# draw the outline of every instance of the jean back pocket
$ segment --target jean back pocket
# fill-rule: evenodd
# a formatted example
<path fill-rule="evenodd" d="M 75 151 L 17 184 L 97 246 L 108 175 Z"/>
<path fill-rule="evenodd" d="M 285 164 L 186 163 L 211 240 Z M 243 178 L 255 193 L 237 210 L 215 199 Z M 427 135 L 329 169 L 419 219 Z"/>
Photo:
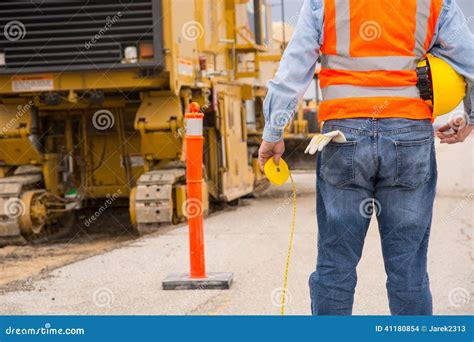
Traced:
<path fill-rule="evenodd" d="M 320 175 L 323 180 L 335 186 L 342 187 L 348 184 L 354 180 L 354 157 L 356 145 L 356 141 L 350 141 L 343 143 L 330 143 L 325 147 L 321 153 L 321 158 L 320 160 L 321 164 Z"/>
<path fill-rule="evenodd" d="M 396 177 L 395 181 L 399 185 L 411 188 L 416 188 L 428 181 L 431 174 L 431 164 L 430 164 L 433 145 L 433 137 L 429 137 L 421 140 L 409 141 L 396 141 L 397 165 Z"/>

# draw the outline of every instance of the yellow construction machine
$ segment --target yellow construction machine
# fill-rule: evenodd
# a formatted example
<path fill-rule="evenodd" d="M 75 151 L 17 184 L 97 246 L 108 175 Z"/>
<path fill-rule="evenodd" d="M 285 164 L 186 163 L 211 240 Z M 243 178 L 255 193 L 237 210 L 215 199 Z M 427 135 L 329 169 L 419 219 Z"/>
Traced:
<path fill-rule="evenodd" d="M 115 201 L 129 201 L 131 221 L 138 232 L 161 223 L 184 221 L 186 198 L 184 156 L 184 115 L 192 101 L 199 102 L 205 115 L 204 207 L 209 209 L 209 203 L 235 201 L 254 192 L 265 180 L 257 166 L 256 155 L 264 123 L 262 105 L 266 90 L 265 85 L 277 68 L 280 52 L 271 51 L 271 7 L 267 0 L 118 0 L 103 2 L 81 1 L 4 1 L 0 3 L 2 38 L 0 42 L 0 244 L 20 243 L 61 229 L 63 219 L 80 207 L 96 207 L 98 215 Z"/>

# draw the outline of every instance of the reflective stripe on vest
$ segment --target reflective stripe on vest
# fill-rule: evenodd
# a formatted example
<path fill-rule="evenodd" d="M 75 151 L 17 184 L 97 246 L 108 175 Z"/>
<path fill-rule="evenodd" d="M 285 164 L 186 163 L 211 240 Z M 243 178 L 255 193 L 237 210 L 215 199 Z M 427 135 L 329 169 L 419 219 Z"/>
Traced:
<path fill-rule="evenodd" d="M 338 55 L 349 56 L 350 44 L 350 9 L 349 0 L 335 0 L 335 7 L 336 37 L 337 37 L 336 44 L 336 50 Z"/>
<path fill-rule="evenodd" d="M 415 47 L 414 51 L 415 55 L 421 59 L 425 56 L 426 52 L 424 46 L 427 35 L 428 29 L 428 21 L 430 14 L 431 0 L 417 0 L 416 26 L 415 37 Z"/>
<path fill-rule="evenodd" d="M 342 70 L 362 71 L 385 70 L 389 71 L 402 70 L 415 70 L 419 61 L 418 57 L 408 56 L 391 56 L 369 57 L 350 57 L 334 55 L 321 55 L 321 64 L 323 68 Z"/>
<path fill-rule="evenodd" d="M 402 87 L 366 87 L 347 85 L 332 85 L 334 86 L 329 86 L 322 89 L 322 93 L 324 100 L 329 100 L 349 98 L 378 97 L 393 97 L 420 98 L 420 92 L 416 86 Z"/>

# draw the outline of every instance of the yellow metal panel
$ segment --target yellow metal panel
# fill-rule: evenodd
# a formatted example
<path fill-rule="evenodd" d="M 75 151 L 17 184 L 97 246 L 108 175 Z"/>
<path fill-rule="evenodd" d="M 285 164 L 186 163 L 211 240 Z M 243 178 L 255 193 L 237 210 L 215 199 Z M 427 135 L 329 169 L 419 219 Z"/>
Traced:
<path fill-rule="evenodd" d="M 44 180 L 46 189 L 50 192 L 56 195 L 60 195 L 59 182 L 58 154 L 49 153 L 44 155 L 43 172 Z"/>
<path fill-rule="evenodd" d="M 204 155 L 209 179 L 208 186 L 209 190 L 209 194 L 215 199 L 219 199 L 219 191 L 220 173 L 218 161 L 218 155 L 220 152 L 219 147 L 219 143 L 217 139 L 216 132 L 215 128 L 211 128 L 206 131 L 207 132 L 205 149 L 207 153 Z"/>
<path fill-rule="evenodd" d="M 180 220 L 184 219 L 184 207 L 187 196 L 186 195 L 186 185 L 177 185 L 175 189 L 175 205 L 177 218 Z"/>
<path fill-rule="evenodd" d="M 79 139 L 83 159 L 85 163 L 84 167 L 77 171 L 85 174 L 77 177 L 84 183 L 76 184 L 87 189 L 86 195 L 93 198 L 106 196 L 120 190 L 121 194 L 128 194 L 129 179 L 133 183 L 144 171 L 144 161 L 140 153 L 140 135 L 133 128 L 133 121 L 137 106 L 133 106 L 124 108 L 114 108 L 110 110 L 114 117 L 114 124 L 105 130 L 96 129 L 93 125 L 92 115 L 96 110 L 83 111 L 82 116 L 82 131 Z"/>
<path fill-rule="evenodd" d="M 33 163 L 39 163 L 41 159 L 40 153 L 36 149 L 32 143 L 28 138 L 31 132 L 31 114 L 32 102 L 25 103 L 21 102 L 16 105 L 0 105 L 0 161 L 8 165 L 17 165 Z"/>
<path fill-rule="evenodd" d="M 254 177 L 251 166 L 249 166 L 247 141 L 243 134 L 243 127 L 246 123 L 242 121 L 242 101 L 240 89 L 240 85 L 224 84 L 218 84 L 219 103 L 219 107 L 221 122 L 222 137 L 224 146 L 224 168 L 222 171 L 222 195 L 226 201 L 230 201 L 252 192 L 253 189 Z"/>
<path fill-rule="evenodd" d="M 146 155 L 155 160 L 170 159 L 179 159 L 182 152 L 184 132 L 182 128 L 182 118 L 183 114 L 179 97 L 174 96 L 154 97 L 145 96 L 141 105 L 139 108 L 135 118 L 135 129 L 140 130 L 141 140 L 141 151 L 142 155 Z"/>
<path fill-rule="evenodd" d="M 209 196 L 208 185 L 206 181 L 203 181 L 202 186 L 202 200 L 203 214 L 206 215 L 208 214 L 209 210 Z"/>
<path fill-rule="evenodd" d="M 128 198 L 130 189 L 126 186 L 122 185 L 120 186 L 93 186 L 83 187 L 87 197 L 92 199 L 103 198 L 113 195 L 118 198 Z"/>
<path fill-rule="evenodd" d="M 15 104 L 3 105 L 0 104 L 0 137 L 17 137 L 22 135 L 26 135 L 31 133 L 31 125 L 32 119 L 31 114 L 31 110 L 34 104 L 32 101 L 26 102 L 22 101 Z"/>
<path fill-rule="evenodd" d="M 11 139 L 0 139 L 0 161 L 8 165 L 36 164 L 40 162 L 41 157 L 37 150 L 33 146 L 26 136 L 25 138 Z"/>

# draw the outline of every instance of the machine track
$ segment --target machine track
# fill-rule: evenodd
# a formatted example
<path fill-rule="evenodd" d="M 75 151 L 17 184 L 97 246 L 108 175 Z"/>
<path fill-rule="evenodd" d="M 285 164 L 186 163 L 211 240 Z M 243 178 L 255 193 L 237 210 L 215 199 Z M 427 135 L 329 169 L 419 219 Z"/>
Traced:
<path fill-rule="evenodd" d="M 28 191 L 35 189 L 37 184 L 41 181 L 41 174 L 32 174 L 30 175 L 18 175 L 2 178 L 0 180 L 0 247 L 7 245 L 22 245 L 26 243 L 25 239 L 22 235 L 22 231 L 21 220 L 24 215 L 26 210 L 28 210 L 27 206 L 22 199 L 23 194 Z"/>
<path fill-rule="evenodd" d="M 140 235 L 158 224 L 169 223 L 173 222 L 173 186 L 185 177 L 185 168 L 174 168 L 172 169 L 166 169 L 150 171 L 141 175 L 137 182 L 137 186 L 132 191 L 130 203 L 131 219 Z"/>

